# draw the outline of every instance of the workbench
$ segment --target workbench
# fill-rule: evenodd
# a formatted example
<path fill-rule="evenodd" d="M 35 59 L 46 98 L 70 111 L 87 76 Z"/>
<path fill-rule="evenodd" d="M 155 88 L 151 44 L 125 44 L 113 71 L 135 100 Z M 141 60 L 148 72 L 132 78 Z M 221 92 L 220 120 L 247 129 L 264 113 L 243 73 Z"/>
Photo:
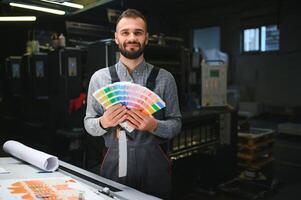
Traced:
<path fill-rule="evenodd" d="M 1 182 L 12 179 L 17 180 L 32 180 L 36 179 L 39 180 L 45 178 L 60 178 L 69 177 L 75 180 L 88 189 L 88 190 L 93 192 L 99 196 L 99 200 L 113 200 L 111 199 L 120 200 L 157 200 L 158 198 L 151 196 L 129 187 L 107 179 L 62 161 L 59 161 L 59 168 L 54 172 L 46 172 L 42 170 L 20 160 L 12 157 L 0 157 L 0 190 L 1 188 Z M 3 199 L 0 192 L 0 199 Z"/>

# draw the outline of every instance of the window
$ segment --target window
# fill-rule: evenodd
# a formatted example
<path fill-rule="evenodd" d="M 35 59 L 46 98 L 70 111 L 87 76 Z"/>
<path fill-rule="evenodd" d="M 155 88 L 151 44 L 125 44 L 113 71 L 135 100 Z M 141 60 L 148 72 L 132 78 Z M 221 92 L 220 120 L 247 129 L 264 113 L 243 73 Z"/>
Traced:
<path fill-rule="evenodd" d="M 259 49 L 259 29 L 257 28 L 253 28 L 255 29 L 248 29 L 244 30 L 244 50 L 245 52 L 252 51 L 258 51 Z"/>
<path fill-rule="evenodd" d="M 244 29 L 243 32 L 243 51 L 246 52 L 258 52 L 275 51 L 279 50 L 279 47 L 280 33 L 278 28 L 277 25 L 267 25 L 269 26 L 264 26 L 248 29 Z"/>
<path fill-rule="evenodd" d="M 279 50 L 279 36 L 280 36 L 278 28 L 276 25 L 272 25 L 270 26 L 262 26 L 261 29 L 261 50 L 264 51 L 272 51 Z"/>

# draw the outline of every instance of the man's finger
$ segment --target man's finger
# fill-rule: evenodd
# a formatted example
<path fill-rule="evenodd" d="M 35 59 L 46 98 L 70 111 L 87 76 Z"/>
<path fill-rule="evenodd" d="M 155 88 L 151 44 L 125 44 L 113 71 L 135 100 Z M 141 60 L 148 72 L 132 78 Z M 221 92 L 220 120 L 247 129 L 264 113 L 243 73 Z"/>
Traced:
<path fill-rule="evenodd" d="M 126 116 L 127 111 L 126 108 L 125 110 L 121 110 L 119 113 L 114 116 L 113 116 L 112 120 L 115 121 L 121 120 L 119 119 L 122 118 L 125 114 Z"/>
<path fill-rule="evenodd" d="M 137 109 L 133 108 L 135 109 L 131 109 L 131 110 L 141 117 L 144 118 L 142 117 L 149 116 L 145 114 L 142 110 Z"/>
<path fill-rule="evenodd" d="M 125 106 L 122 106 L 118 108 L 111 113 L 108 114 L 110 115 L 112 119 L 119 115 L 121 113 L 125 111 L 126 113 L 126 109 L 127 110 Z"/>
<path fill-rule="evenodd" d="M 131 116 L 133 115 L 128 115 L 127 117 L 128 121 L 129 121 L 137 127 L 139 127 L 139 125 L 144 121 L 140 120 L 140 121 L 136 119 L 133 117 Z"/>
<path fill-rule="evenodd" d="M 109 113 L 112 113 L 121 107 L 122 107 L 122 104 L 118 103 L 119 104 L 116 104 L 107 109 L 108 114 Z"/>
<path fill-rule="evenodd" d="M 127 119 L 127 117 L 129 116 L 125 115 L 119 119 L 117 123 L 118 124 L 119 124 L 123 122 Z"/>
<path fill-rule="evenodd" d="M 132 109 L 127 112 L 134 118 L 139 121 L 144 120 L 144 116 L 140 114 L 142 113 L 141 112 L 137 110 L 133 109 Z"/>

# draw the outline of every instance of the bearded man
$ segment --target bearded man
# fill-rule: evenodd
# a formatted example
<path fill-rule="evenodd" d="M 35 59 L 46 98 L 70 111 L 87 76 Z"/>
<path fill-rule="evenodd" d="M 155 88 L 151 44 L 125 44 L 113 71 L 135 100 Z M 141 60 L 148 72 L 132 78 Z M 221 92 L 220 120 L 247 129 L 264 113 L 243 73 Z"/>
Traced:
<path fill-rule="evenodd" d="M 106 154 L 101 165 L 100 174 L 101 176 L 137 189 L 148 194 L 156 196 L 163 199 L 170 199 L 171 193 L 171 161 L 166 153 L 161 146 L 181 131 L 181 115 L 179 107 L 176 82 L 172 75 L 166 70 L 157 68 L 145 61 L 143 51 L 148 42 L 148 38 L 147 23 L 145 17 L 138 11 L 134 9 L 128 9 L 121 14 L 117 20 L 115 36 L 115 41 L 118 46 L 120 53 L 120 57 L 119 62 L 110 67 L 101 69 L 95 72 L 91 78 L 88 91 L 86 115 L 84 121 L 87 132 L 93 136 L 103 136 L 107 150 Z M 125 81 L 142 85 L 148 87 L 148 83 L 152 78 L 154 83 L 150 89 L 162 98 L 166 105 L 165 109 L 155 113 L 154 115 L 148 115 L 137 109 L 128 109 L 125 105 L 117 104 L 105 110 L 96 100 L 92 95 L 97 89 L 117 81 Z M 120 175 L 120 154 L 122 154 L 120 144 L 122 127 L 118 125 L 125 121 L 136 130 L 130 132 L 126 132 L 126 170 L 126 174 Z"/>

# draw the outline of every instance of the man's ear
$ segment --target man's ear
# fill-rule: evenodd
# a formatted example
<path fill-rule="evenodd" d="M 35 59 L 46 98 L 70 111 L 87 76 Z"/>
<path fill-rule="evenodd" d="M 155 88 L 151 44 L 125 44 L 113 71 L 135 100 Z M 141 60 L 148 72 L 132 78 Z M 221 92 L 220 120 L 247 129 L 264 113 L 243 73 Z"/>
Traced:
<path fill-rule="evenodd" d="M 119 44 L 117 38 L 117 32 L 114 33 L 115 39 L 115 43 L 118 45 Z"/>
<path fill-rule="evenodd" d="M 146 41 L 145 43 L 147 46 L 149 38 L 149 33 L 147 31 L 146 36 Z"/>

